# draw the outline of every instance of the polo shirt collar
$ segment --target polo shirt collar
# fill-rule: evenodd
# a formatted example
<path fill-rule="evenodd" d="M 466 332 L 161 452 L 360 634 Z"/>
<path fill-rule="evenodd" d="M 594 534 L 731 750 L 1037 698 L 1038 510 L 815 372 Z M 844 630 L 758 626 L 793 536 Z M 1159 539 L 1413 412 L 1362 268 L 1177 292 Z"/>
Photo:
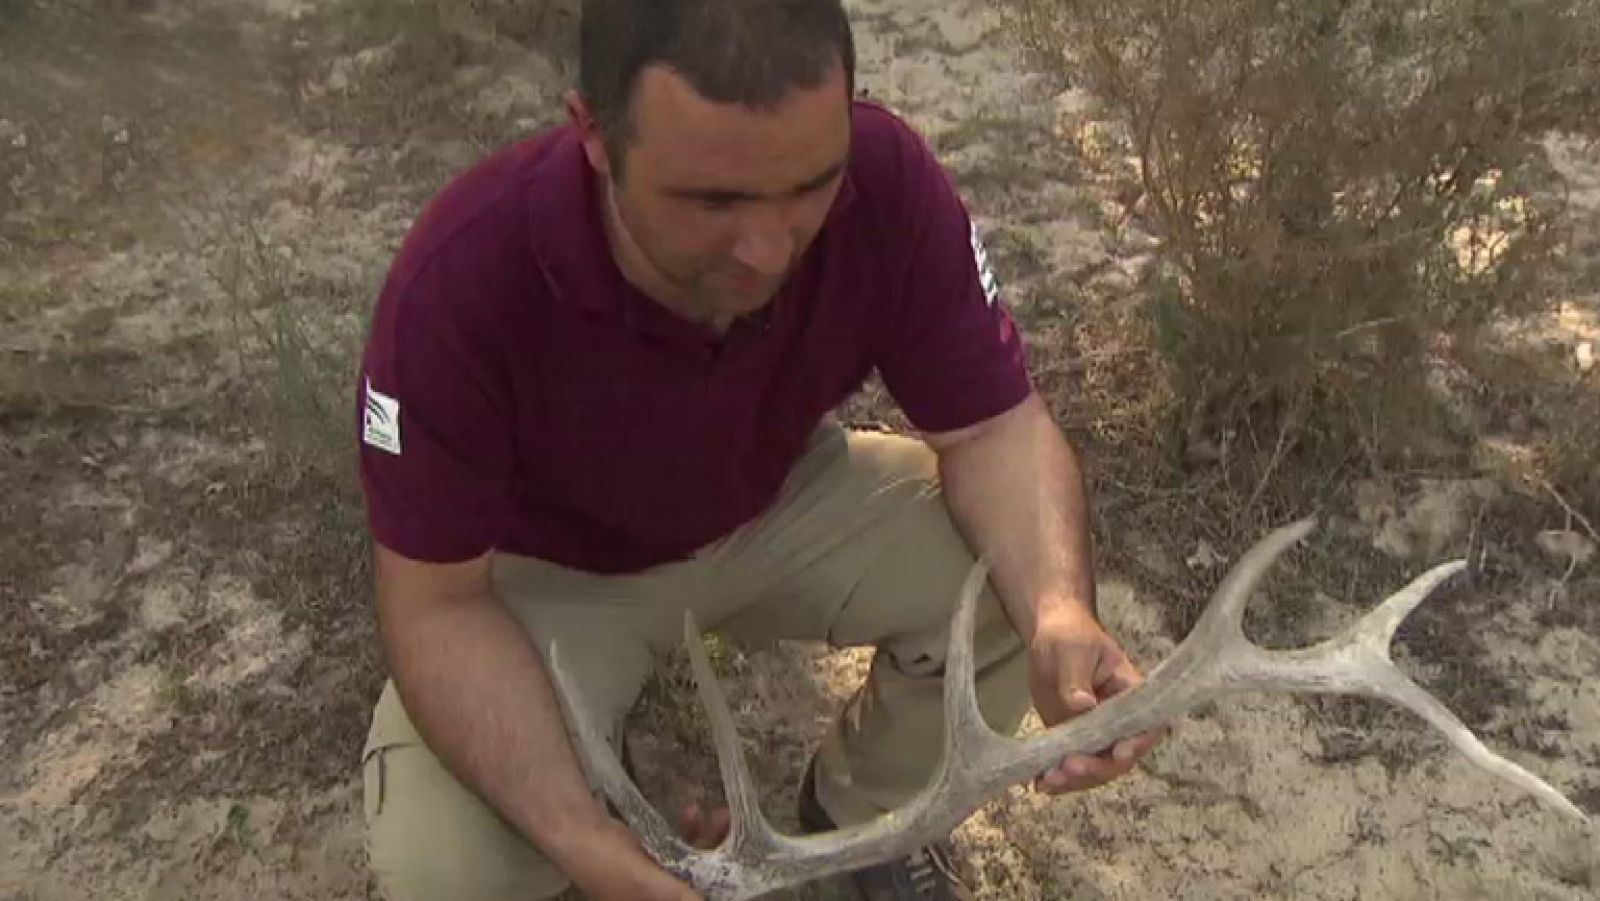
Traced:
<path fill-rule="evenodd" d="M 581 140 L 573 127 L 564 126 L 551 138 L 552 146 L 533 171 L 528 187 L 528 207 L 533 252 L 544 273 L 549 286 L 556 296 L 597 312 L 618 306 L 619 292 L 602 289 L 622 279 L 611 255 L 599 209 L 599 180 L 587 160 Z"/>
<path fill-rule="evenodd" d="M 623 277 L 611 253 L 600 210 L 600 177 L 590 164 L 577 131 L 569 125 L 559 128 L 544 159 L 535 166 L 527 188 L 532 250 L 555 296 L 576 303 L 586 310 L 604 313 L 618 310 L 629 294 L 637 290 Z M 839 192 L 824 224 L 825 231 L 857 200 L 857 190 L 847 166 Z"/>

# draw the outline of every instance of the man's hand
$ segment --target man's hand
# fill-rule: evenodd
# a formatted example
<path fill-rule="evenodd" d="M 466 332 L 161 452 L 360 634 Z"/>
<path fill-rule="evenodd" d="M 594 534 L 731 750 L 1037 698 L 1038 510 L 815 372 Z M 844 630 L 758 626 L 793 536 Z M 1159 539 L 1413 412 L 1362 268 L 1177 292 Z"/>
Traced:
<path fill-rule="evenodd" d="M 597 901 L 703 901 L 703 897 L 690 886 L 661 868 L 645 851 L 626 824 L 609 818 L 599 833 L 586 836 L 569 852 L 560 854 L 556 862 L 584 895 Z"/>
<path fill-rule="evenodd" d="M 585 895 L 594 899 L 626 901 L 701 901 L 701 897 L 693 888 L 665 871 L 644 851 L 637 838 L 623 822 L 608 818 L 598 833 L 591 833 L 560 851 L 558 863 Z M 678 825 L 681 838 L 695 847 L 706 851 L 719 846 L 728 835 L 731 819 L 726 806 L 707 810 L 696 804 L 689 804 L 680 812 Z"/>
<path fill-rule="evenodd" d="M 701 850 L 711 850 L 720 846 L 727 837 L 731 828 L 731 813 L 727 806 L 718 806 L 707 811 L 697 803 L 689 803 L 680 812 L 678 822 L 679 835 L 691 846 Z"/>
<path fill-rule="evenodd" d="M 1073 608 L 1041 617 L 1029 645 L 1030 685 L 1034 705 L 1047 728 L 1088 712 L 1102 702 L 1140 684 L 1144 678 L 1117 643 L 1087 609 Z M 1159 730 L 1123 739 L 1099 754 L 1070 756 L 1039 779 L 1036 786 L 1051 795 L 1097 788 L 1127 773 L 1158 742 L 1165 730 Z"/>

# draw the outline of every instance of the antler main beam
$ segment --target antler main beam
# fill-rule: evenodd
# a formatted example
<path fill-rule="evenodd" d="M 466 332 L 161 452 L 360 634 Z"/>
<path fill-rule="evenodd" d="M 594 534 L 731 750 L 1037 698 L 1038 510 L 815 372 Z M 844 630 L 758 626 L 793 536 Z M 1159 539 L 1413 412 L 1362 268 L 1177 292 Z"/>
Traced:
<path fill-rule="evenodd" d="M 1441 584 L 1465 568 L 1465 562 L 1448 563 L 1425 573 L 1338 636 L 1310 648 L 1276 651 L 1259 648 L 1243 635 L 1242 618 L 1248 600 L 1274 561 L 1315 527 L 1311 519 L 1272 532 L 1241 558 L 1223 581 L 1191 634 L 1138 688 L 1111 699 L 1084 715 L 1022 741 L 997 734 L 987 726 L 977 704 L 972 643 L 976 606 L 989 570 L 980 560 L 963 586 L 951 634 L 945 680 L 945 744 L 940 764 L 928 786 L 904 806 L 868 823 L 823 834 L 795 838 L 777 832 L 763 816 L 729 707 L 707 659 L 693 615 L 686 615 L 685 640 L 701 696 L 709 717 L 732 813 L 731 833 L 720 847 L 707 851 L 694 850 L 679 838 L 629 779 L 600 726 L 590 720 L 581 704 L 569 704 L 576 740 L 598 783 L 656 860 L 713 899 L 737 901 L 897 857 L 947 833 L 1007 788 L 1037 777 L 1068 755 L 1097 753 L 1126 737 L 1169 724 L 1202 704 L 1237 693 L 1267 691 L 1364 695 L 1385 700 L 1418 713 L 1473 763 L 1580 822 L 1587 819 L 1583 812 L 1537 776 L 1488 750 L 1460 720 L 1395 666 L 1388 650 L 1399 624 Z M 563 696 L 577 697 L 564 672 L 557 649 L 551 649 L 551 672 Z"/>

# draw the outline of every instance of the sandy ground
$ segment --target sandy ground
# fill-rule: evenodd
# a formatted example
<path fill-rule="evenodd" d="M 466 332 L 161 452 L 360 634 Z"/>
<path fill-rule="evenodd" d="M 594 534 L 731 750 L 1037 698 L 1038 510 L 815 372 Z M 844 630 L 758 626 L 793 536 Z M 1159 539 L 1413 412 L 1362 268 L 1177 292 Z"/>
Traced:
<path fill-rule="evenodd" d="M 350 347 L 382 271 L 422 198 L 486 148 L 554 119 L 565 66 L 485 27 L 506 3 L 442 16 L 454 39 L 406 39 L 420 19 L 365 16 L 356 1 L 317 5 L 289 0 L 123 0 L 114 4 L 0 5 L 0 597 L 0 901 L 103 899 L 335 899 L 376 897 L 365 871 L 356 758 L 380 675 L 368 609 L 358 511 L 339 455 L 314 443 L 280 448 L 298 422 L 263 396 L 268 364 L 299 347 Z M 1581 899 L 1600 893 L 1600 840 L 1473 770 L 1412 718 L 1356 702 L 1246 696 L 1196 712 L 1134 777 L 1088 795 L 1053 800 L 1019 789 L 989 805 L 958 832 L 963 871 L 980 898 Z M 1497 749 L 1600 813 L 1600 564 L 1574 518 L 1509 486 L 1447 474 L 1354 485 L 1324 534 L 1256 606 L 1291 612 L 1251 620 L 1275 643 L 1323 638 L 1425 566 L 1471 552 L 1475 569 L 1403 632 L 1397 658 Z M 1095 415 L 1069 395 L 1087 346 L 1069 303 L 1131 304 L 1140 240 L 1107 245 L 1100 222 L 1115 189 L 1088 177 L 1073 142 L 1081 103 L 1027 70 L 989 15 L 971 3 L 879 0 L 854 4 L 865 88 L 925 129 L 989 233 L 1019 315 L 1042 354 L 1039 376 L 1072 427 Z M 862 672 L 863 656 L 792 645 L 725 661 L 742 729 L 764 748 L 757 769 L 773 818 L 792 826 L 793 789 L 810 744 Z M 1176 599 L 1204 592 L 1239 547 L 1198 548 L 1179 524 L 1167 532 L 1121 512 L 1134 503 L 1113 483 L 1101 499 L 1108 527 L 1101 601 L 1109 623 L 1148 666 L 1174 647 Z M 714 769 L 676 667 L 648 693 L 637 727 L 648 790 L 665 803 L 710 786 Z M 1597 337 L 1594 297 L 1575 297 L 1555 315 L 1516 332 L 1574 358 Z M 1576 148 L 1565 159 L 1579 216 L 1600 217 L 1600 167 Z M 345 372 L 315 372 L 310 397 L 339 404 Z M 847 415 L 896 423 L 870 390 Z M 798 897 L 840 897 L 837 887 L 818 886 Z"/>

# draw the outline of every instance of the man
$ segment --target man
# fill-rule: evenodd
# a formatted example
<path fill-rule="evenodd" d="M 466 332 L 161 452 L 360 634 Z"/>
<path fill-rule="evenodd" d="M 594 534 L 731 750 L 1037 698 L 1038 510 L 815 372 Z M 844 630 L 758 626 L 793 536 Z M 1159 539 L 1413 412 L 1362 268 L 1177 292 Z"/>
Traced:
<path fill-rule="evenodd" d="M 948 620 L 975 550 L 994 562 L 976 640 L 980 702 L 995 727 L 1015 730 L 1031 701 L 1052 724 L 1140 681 L 1138 672 L 1096 620 L 1083 483 L 1073 453 L 1029 383 L 1022 346 L 965 210 L 924 143 L 885 109 L 855 101 L 853 40 L 838 0 L 590 0 L 582 13 L 580 91 L 569 94 L 570 124 L 504 150 L 462 175 L 428 205 L 395 261 L 376 312 L 362 377 L 362 470 L 376 552 L 378 621 L 392 680 L 378 703 L 363 760 L 372 865 L 389 896 L 404 901 L 547 898 L 573 885 L 595 899 L 694 898 L 695 892 L 657 867 L 593 793 L 566 734 L 544 660 L 558 641 L 586 706 L 619 728 L 659 653 L 677 644 L 686 608 L 707 626 L 751 642 L 800 637 L 879 648 L 870 677 L 804 776 L 801 821 L 812 831 L 874 817 L 904 802 L 931 774 L 939 748 L 941 675 Z M 827 415 L 876 369 L 923 438 L 845 433 Z M 952 898 L 955 890 L 936 848 L 854 875 L 870 898 Z M 1050 793 L 1090 788 L 1127 772 L 1156 739 L 1141 735 L 1097 756 L 1067 759 L 1038 783 Z M 726 819 L 691 815 L 682 824 L 692 839 L 714 840 Z"/>

